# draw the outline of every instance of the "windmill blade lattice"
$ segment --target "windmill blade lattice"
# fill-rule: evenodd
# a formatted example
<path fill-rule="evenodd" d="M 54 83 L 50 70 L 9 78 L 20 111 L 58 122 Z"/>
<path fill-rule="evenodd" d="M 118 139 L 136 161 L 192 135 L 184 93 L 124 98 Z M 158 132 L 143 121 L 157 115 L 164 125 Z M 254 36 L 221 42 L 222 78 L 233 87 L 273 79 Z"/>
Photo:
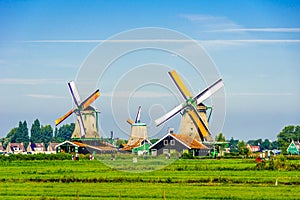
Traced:
<path fill-rule="evenodd" d="M 193 122 L 196 127 L 197 127 L 200 138 L 203 140 L 206 138 L 210 137 L 211 133 L 207 125 L 202 118 L 198 112 L 197 106 L 198 106 L 205 100 L 211 96 L 217 91 L 224 86 L 223 85 L 222 79 L 217 80 L 217 81 L 194 97 L 192 97 L 191 93 L 190 93 L 178 74 L 174 69 L 173 71 L 169 72 L 168 73 L 173 81 L 185 100 L 185 102 L 180 104 L 170 111 L 163 116 L 159 118 L 155 121 L 157 126 L 158 126 L 175 116 L 178 113 L 182 111 L 186 112 L 189 115 Z"/>

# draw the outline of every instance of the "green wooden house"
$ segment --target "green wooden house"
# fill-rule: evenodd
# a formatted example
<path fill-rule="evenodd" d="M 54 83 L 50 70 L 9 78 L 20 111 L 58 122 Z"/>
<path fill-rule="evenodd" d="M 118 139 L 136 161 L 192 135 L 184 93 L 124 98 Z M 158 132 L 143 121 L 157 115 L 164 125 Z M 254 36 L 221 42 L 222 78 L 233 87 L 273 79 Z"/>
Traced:
<path fill-rule="evenodd" d="M 288 147 L 287 149 L 287 153 L 293 155 L 299 155 L 299 150 L 297 146 L 293 140 Z"/>

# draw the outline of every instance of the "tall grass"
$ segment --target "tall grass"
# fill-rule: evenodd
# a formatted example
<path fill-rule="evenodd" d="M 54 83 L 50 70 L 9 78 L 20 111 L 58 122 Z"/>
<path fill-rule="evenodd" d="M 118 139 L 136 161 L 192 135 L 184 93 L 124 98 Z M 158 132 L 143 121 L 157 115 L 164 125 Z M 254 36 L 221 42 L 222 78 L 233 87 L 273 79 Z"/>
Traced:
<path fill-rule="evenodd" d="M 79 199 L 118 199 L 120 195 L 122 199 L 161 199 L 165 196 L 165 199 L 251 199 L 298 199 L 300 180 L 300 175 L 299 170 L 256 170 L 256 163 L 252 160 L 245 159 L 205 160 L 179 160 L 172 163 L 166 167 L 161 169 L 144 173 L 130 173 L 113 169 L 97 160 L 90 161 L 82 159 L 78 161 L 64 160 L 53 161 L 51 160 L 38 160 L 26 161 L 0 161 L 0 199 L 76 199 L 77 195 Z M 299 164 L 299 160 L 289 160 L 286 162 Z M 277 186 L 274 185 L 277 180 Z"/>

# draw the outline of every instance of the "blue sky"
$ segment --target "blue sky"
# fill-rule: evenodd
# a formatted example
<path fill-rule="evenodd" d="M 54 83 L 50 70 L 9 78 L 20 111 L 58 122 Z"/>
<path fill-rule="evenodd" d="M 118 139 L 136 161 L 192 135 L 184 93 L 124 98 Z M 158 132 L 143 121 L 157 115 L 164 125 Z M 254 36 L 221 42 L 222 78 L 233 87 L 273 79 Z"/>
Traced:
<path fill-rule="evenodd" d="M 26 120 L 30 127 L 34 119 L 39 118 L 41 123 L 54 125 L 54 120 L 66 112 L 73 105 L 66 83 L 75 79 L 82 64 L 93 49 L 102 41 L 120 32 L 135 28 L 150 27 L 158 27 L 171 29 L 181 32 L 198 41 L 205 49 L 217 67 L 225 83 L 226 101 L 226 116 L 224 126 L 222 131 L 227 138 L 233 137 L 244 140 L 262 138 L 276 139 L 276 136 L 285 125 L 300 123 L 300 78 L 300 1 L 86 1 L 0 1 L 0 90 L 1 94 L 0 103 L 1 119 L 0 137 L 5 136 L 11 128 L 17 126 L 20 120 Z M 95 106 L 102 112 L 100 119 L 103 121 L 108 120 L 102 127 L 104 134 L 109 133 L 114 123 L 109 122 L 109 107 L 100 104 L 105 100 L 105 93 Z M 136 106 L 130 106 L 130 114 L 133 119 L 136 110 Z M 195 83 L 191 86 L 197 91 L 204 88 Z M 176 126 L 179 120 L 177 116 L 170 125 Z M 146 100 L 139 100 L 139 104 L 146 104 Z M 144 120 L 149 124 L 148 118 L 144 113 Z M 106 88 L 99 87 L 101 91 L 108 92 Z M 72 122 L 75 118 L 70 118 L 67 122 Z"/>

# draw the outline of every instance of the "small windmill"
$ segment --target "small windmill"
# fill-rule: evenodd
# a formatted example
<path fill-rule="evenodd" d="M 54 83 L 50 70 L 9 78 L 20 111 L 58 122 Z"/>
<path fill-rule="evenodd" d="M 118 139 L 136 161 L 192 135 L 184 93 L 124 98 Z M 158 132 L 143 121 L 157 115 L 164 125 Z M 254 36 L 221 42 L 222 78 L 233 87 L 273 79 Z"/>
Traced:
<path fill-rule="evenodd" d="M 211 132 L 208 127 L 208 122 L 206 114 L 206 106 L 202 102 L 208 98 L 221 88 L 223 87 L 222 78 L 218 80 L 210 86 L 195 96 L 192 96 L 175 70 L 168 73 L 185 100 L 185 101 L 155 121 L 156 125 L 158 126 L 165 122 L 177 114 L 177 113 L 182 112 L 182 116 L 180 128 L 180 134 L 188 135 L 194 138 L 199 141 L 212 141 Z"/>
<path fill-rule="evenodd" d="M 55 121 L 56 126 L 58 125 L 71 115 L 73 113 L 75 113 L 76 117 L 76 122 L 74 131 L 72 135 L 72 138 L 99 138 L 98 129 L 98 125 L 97 121 L 98 117 L 98 112 L 91 106 L 90 106 L 100 95 L 99 88 L 83 101 L 81 101 L 79 94 L 74 82 L 72 81 L 68 83 L 68 84 L 71 94 L 72 97 L 76 108 L 72 109 L 64 115 Z M 96 114 L 96 119 L 94 115 L 94 114 Z"/>
<path fill-rule="evenodd" d="M 131 126 L 130 138 L 129 139 L 127 145 L 130 146 L 131 146 L 137 142 L 137 141 L 142 140 L 148 140 L 147 127 L 145 123 L 141 123 L 140 120 L 141 110 L 141 106 L 139 106 L 138 111 L 136 116 L 135 121 L 134 121 L 129 118 L 127 121 Z"/>

